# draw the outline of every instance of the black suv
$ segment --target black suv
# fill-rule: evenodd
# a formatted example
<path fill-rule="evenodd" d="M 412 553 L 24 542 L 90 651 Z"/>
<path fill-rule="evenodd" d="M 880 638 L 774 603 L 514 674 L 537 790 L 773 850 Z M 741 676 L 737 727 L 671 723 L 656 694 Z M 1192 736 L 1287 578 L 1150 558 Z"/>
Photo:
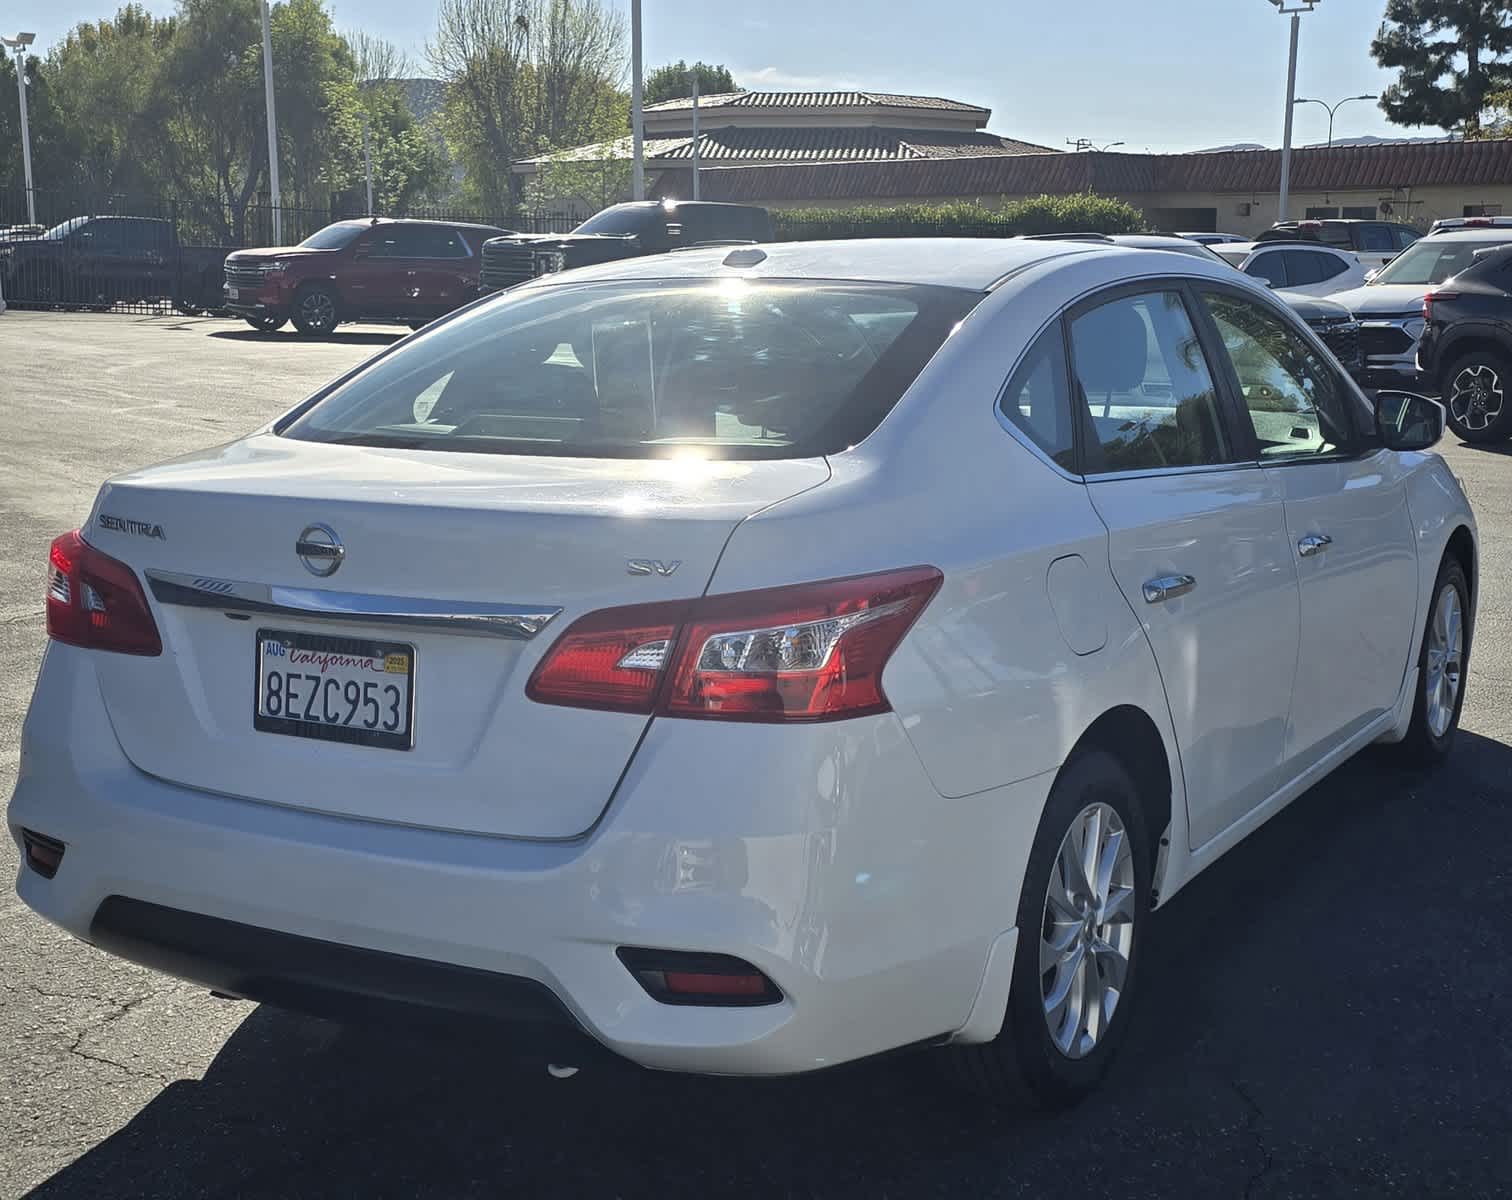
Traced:
<path fill-rule="evenodd" d="M 1511 244 L 1477 251 L 1471 265 L 1429 291 L 1422 302 L 1425 327 L 1418 346 L 1417 365 L 1423 388 L 1438 391 L 1446 408 L 1450 426 L 1465 441 L 1475 443 L 1503 441 L 1512 436 L 1512 399 L 1507 393 L 1512 384 L 1512 248 Z"/>
<path fill-rule="evenodd" d="M 746 205 L 704 202 L 648 201 L 617 204 L 598 213 L 567 234 L 517 234 L 489 240 L 483 246 L 481 285 L 483 291 L 509 288 L 536 276 L 579 267 L 706 244 L 767 242 L 773 240 L 770 216 L 764 208 Z"/>

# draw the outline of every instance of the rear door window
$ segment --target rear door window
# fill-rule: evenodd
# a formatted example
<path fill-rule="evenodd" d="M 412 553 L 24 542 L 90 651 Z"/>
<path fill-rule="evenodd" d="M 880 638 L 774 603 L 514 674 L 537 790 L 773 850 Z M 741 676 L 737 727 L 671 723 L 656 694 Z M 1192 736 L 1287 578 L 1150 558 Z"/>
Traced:
<path fill-rule="evenodd" d="M 1397 248 L 1396 241 L 1388 227 L 1379 223 L 1364 223 L 1357 227 L 1359 232 L 1359 249 L 1370 252 L 1394 252 Z"/>
<path fill-rule="evenodd" d="M 1320 283 L 1327 277 L 1324 273 L 1324 264 L 1338 261 L 1333 256 L 1319 252 L 1300 250 L 1290 250 L 1281 255 L 1285 261 L 1286 286 L 1297 287 Z"/>
<path fill-rule="evenodd" d="M 1255 256 L 1244 269 L 1245 273 L 1265 281 L 1275 288 L 1286 288 L 1289 283 L 1285 262 L 1285 251 L 1268 251 Z"/>
<path fill-rule="evenodd" d="M 1120 297 L 1086 311 L 1070 322 L 1077 405 L 1083 406 L 1092 436 L 1086 456 L 1087 473 L 1158 470 L 1219 464 L 1235 460 L 1221 415 L 1213 376 L 1181 292 L 1164 290 Z"/>
<path fill-rule="evenodd" d="M 453 451 L 610 457 L 792 458 L 839 452 L 868 435 L 982 294 L 953 288 L 879 284 L 722 281 L 626 281 L 530 288 L 450 320 L 385 356 L 312 406 L 281 432 L 303 440 Z"/>

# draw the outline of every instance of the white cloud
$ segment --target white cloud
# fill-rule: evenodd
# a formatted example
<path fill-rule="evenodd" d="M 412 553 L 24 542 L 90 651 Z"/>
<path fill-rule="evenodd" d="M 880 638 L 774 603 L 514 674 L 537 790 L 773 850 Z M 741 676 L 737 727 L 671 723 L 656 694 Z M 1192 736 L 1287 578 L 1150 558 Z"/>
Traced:
<path fill-rule="evenodd" d="M 775 66 L 755 68 L 732 66 L 731 73 L 739 85 L 751 90 L 839 91 L 862 89 L 863 85 L 853 78 L 841 76 L 793 74 Z"/>

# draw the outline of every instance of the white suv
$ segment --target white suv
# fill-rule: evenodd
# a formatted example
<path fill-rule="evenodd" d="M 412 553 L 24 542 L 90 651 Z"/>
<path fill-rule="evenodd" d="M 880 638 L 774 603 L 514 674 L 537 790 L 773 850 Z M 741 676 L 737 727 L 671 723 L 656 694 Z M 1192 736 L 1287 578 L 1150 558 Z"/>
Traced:
<path fill-rule="evenodd" d="M 1314 296 L 1326 296 L 1363 285 L 1366 280 L 1366 269 L 1355 254 L 1314 243 L 1258 242 L 1213 244 L 1210 249 L 1238 269 L 1264 282 L 1272 288 Z"/>

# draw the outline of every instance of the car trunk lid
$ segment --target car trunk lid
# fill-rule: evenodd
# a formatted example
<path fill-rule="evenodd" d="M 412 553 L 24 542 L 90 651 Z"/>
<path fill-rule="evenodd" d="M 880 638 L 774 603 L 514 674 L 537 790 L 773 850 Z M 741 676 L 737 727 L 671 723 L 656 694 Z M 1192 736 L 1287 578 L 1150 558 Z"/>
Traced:
<path fill-rule="evenodd" d="M 102 551 L 131 565 L 147 582 L 165 650 L 159 658 L 98 654 L 100 689 L 122 749 L 139 769 L 173 783 L 256 800 L 368 819 L 505 836 L 564 839 L 585 832 L 601 814 L 646 725 L 645 716 L 537 705 L 524 694 L 529 674 L 559 633 L 584 613 L 603 607 L 700 595 L 732 530 L 749 514 L 828 479 L 824 459 L 742 462 L 544 458 L 323 445 L 266 435 L 117 479 L 103 489 L 84 536 Z M 413 668 L 413 747 L 393 750 L 256 729 L 258 651 L 267 634 L 352 639 L 398 650 Z M 343 556 L 325 577 L 332 555 L 318 546 L 339 540 Z"/>

